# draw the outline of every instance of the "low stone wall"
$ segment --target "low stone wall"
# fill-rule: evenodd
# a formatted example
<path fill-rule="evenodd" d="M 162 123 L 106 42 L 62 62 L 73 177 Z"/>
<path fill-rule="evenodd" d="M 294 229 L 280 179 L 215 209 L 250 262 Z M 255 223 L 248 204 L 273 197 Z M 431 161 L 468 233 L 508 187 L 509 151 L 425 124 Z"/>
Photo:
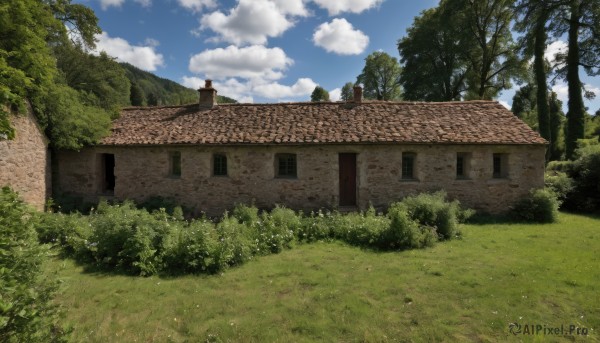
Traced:
<path fill-rule="evenodd" d="M 20 194 L 21 198 L 39 210 L 43 210 L 45 203 L 51 191 L 50 155 L 47 147 L 48 142 L 32 114 L 25 115 L 10 115 L 10 121 L 15 130 L 15 138 L 11 140 L 0 139 L 0 187 L 9 186 Z"/>
<path fill-rule="evenodd" d="M 205 146 L 97 147 L 85 149 L 81 152 L 64 152 L 59 154 L 58 159 L 61 190 L 96 202 L 101 195 L 111 198 L 112 194 L 102 194 L 101 165 L 100 153 L 114 154 L 116 183 L 113 198 L 141 201 L 152 196 L 172 197 L 187 207 L 216 216 L 238 203 L 250 203 L 267 208 L 280 204 L 296 209 L 337 208 L 339 201 L 339 178 L 338 153 L 355 153 L 357 157 L 357 205 L 361 210 L 371 205 L 384 209 L 391 202 L 419 192 L 445 189 L 451 197 L 474 209 L 491 213 L 501 213 L 532 188 L 543 187 L 545 146 L 441 145 L 391 145 L 345 145 L 209 147 Z M 275 177 L 275 156 L 279 153 L 297 154 L 297 179 L 282 179 Z M 402 152 L 415 152 L 415 180 L 401 180 Z M 212 176 L 211 156 L 215 153 L 227 154 L 229 176 Z M 502 153 L 507 155 L 507 178 L 493 179 L 493 153 Z M 468 153 L 468 179 L 456 179 L 456 154 L 460 152 Z M 180 152 L 182 164 L 181 178 L 169 177 L 169 155 L 176 151 Z"/>

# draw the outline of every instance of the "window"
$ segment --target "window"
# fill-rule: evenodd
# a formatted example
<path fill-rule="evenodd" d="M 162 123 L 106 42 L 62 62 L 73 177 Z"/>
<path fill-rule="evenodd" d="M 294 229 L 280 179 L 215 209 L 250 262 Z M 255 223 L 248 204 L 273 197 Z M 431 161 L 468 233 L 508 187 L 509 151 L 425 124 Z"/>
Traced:
<path fill-rule="evenodd" d="M 459 179 L 468 179 L 469 177 L 470 154 L 471 153 L 465 153 L 459 152 L 456 156 L 456 178 Z"/>
<path fill-rule="evenodd" d="M 496 153 L 494 154 L 493 155 L 493 178 L 507 178 L 508 176 L 508 155 L 506 154 Z"/>
<path fill-rule="evenodd" d="M 226 176 L 228 175 L 227 166 L 227 158 L 225 154 L 214 154 L 213 157 L 213 176 Z"/>
<path fill-rule="evenodd" d="M 170 173 L 169 173 L 171 177 L 179 178 L 181 175 L 181 153 L 179 152 L 171 152 L 170 155 Z"/>
<path fill-rule="evenodd" d="M 297 167 L 296 154 L 276 154 L 276 176 L 284 178 L 293 178 L 297 177 Z"/>
<path fill-rule="evenodd" d="M 403 153 L 402 156 L 402 179 L 406 179 L 408 180 L 415 179 L 414 171 L 416 154 L 412 153 Z"/>

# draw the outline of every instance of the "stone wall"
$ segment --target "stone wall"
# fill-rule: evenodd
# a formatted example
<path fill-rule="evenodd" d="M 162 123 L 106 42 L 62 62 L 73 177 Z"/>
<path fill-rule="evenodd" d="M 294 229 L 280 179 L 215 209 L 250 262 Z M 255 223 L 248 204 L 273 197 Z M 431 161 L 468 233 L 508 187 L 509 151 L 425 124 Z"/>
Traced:
<path fill-rule="evenodd" d="M 371 204 L 383 209 L 391 202 L 419 192 L 445 189 L 451 198 L 457 198 L 464 204 L 475 209 L 492 213 L 502 212 L 532 188 L 543 187 L 545 146 L 439 145 L 391 145 L 347 145 L 208 147 L 204 146 L 106 147 L 88 148 L 79 153 L 67 152 L 59 154 L 60 188 L 66 192 L 82 196 L 91 201 L 97 201 L 99 196 L 113 197 L 113 194 L 102 194 L 101 153 L 115 154 L 115 181 L 114 198 L 140 201 L 156 195 L 174 198 L 187 207 L 217 216 L 237 203 L 253 203 L 257 206 L 268 208 L 280 203 L 295 209 L 335 208 L 339 202 L 339 180 L 338 153 L 357 153 L 357 205 L 362 210 Z M 276 153 L 292 153 L 297 155 L 297 179 L 275 178 L 275 157 Z M 415 152 L 415 180 L 401 180 L 402 152 Z M 226 154 L 228 162 L 228 177 L 212 176 L 212 155 L 216 153 Z M 492 178 L 494 152 L 507 154 L 507 177 L 499 179 Z M 181 177 L 169 176 L 169 155 L 176 151 L 181 153 L 182 166 Z M 456 155 L 460 151 L 468 154 L 467 164 L 468 178 L 456 179 Z"/>
<path fill-rule="evenodd" d="M 51 188 L 50 157 L 47 146 L 48 142 L 32 114 L 25 115 L 10 115 L 10 120 L 15 130 L 15 138 L 11 140 L 4 140 L 0 138 L 0 187 L 9 186 L 19 193 L 22 199 L 39 210 L 43 210 L 46 200 L 50 196 Z"/>

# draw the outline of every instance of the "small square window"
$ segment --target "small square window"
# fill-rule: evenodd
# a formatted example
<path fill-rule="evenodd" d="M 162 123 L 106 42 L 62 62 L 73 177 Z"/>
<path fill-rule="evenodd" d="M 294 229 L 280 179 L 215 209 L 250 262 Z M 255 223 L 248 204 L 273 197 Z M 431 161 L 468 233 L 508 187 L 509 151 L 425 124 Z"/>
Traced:
<path fill-rule="evenodd" d="M 297 165 L 296 154 L 276 154 L 276 176 L 284 178 L 293 178 L 297 177 Z"/>
<path fill-rule="evenodd" d="M 507 178 L 508 176 L 508 154 L 496 153 L 494 154 L 493 155 L 493 178 Z"/>
<path fill-rule="evenodd" d="M 469 177 L 470 153 L 465 153 L 459 152 L 456 156 L 456 178 L 459 179 L 468 179 Z"/>
<path fill-rule="evenodd" d="M 213 157 L 213 175 L 216 176 L 226 176 L 228 175 L 227 164 L 227 158 L 225 154 L 214 154 Z"/>
<path fill-rule="evenodd" d="M 414 174 L 416 154 L 412 153 L 403 153 L 402 156 L 402 179 L 406 179 L 408 180 L 415 179 L 415 175 Z"/>
<path fill-rule="evenodd" d="M 170 176 L 173 177 L 179 178 L 181 175 L 181 153 L 177 151 L 175 152 L 171 152 L 170 155 Z"/>

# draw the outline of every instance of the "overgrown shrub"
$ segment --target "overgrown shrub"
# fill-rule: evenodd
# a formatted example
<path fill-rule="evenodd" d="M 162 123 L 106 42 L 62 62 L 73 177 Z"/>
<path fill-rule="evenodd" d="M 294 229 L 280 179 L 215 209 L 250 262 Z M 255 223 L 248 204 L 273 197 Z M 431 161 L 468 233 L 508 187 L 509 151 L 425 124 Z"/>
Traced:
<path fill-rule="evenodd" d="M 554 171 L 550 171 L 545 173 L 545 187 L 555 193 L 556 196 L 559 201 L 559 205 L 566 200 L 574 188 L 574 182 L 567 174 L 563 172 Z"/>
<path fill-rule="evenodd" d="M 434 228 L 441 239 L 449 239 L 459 234 L 458 225 L 460 220 L 466 220 L 472 213 L 472 211 L 462 211 L 457 200 L 450 202 L 446 200 L 446 192 L 442 191 L 433 193 L 423 193 L 413 196 L 409 196 L 403 199 L 398 205 L 404 208 L 411 219 L 419 222 L 422 226 L 426 226 Z"/>
<path fill-rule="evenodd" d="M 396 203 L 391 206 L 388 212 L 388 216 L 390 220 L 390 225 L 385 229 L 381 233 L 378 245 L 384 249 L 403 249 L 420 248 L 433 245 L 437 239 L 437 235 L 434 228 L 424 226 L 420 226 L 416 220 L 412 219 L 405 206 L 401 203 Z"/>
<path fill-rule="evenodd" d="M 579 211 L 600 213 L 600 144 L 595 145 L 589 145 L 576 150 L 578 158 L 573 163 L 573 168 L 571 176 L 574 182 L 574 187 L 573 191 L 567 199 L 565 205 L 568 209 Z"/>
<path fill-rule="evenodd" d="M 33 225 L 32 214 L 14 192 L 7 187 L 0 189 L 0 342 L 59 342 L 66 341 L 66 334 L 59 322 L 59 310 L 57 306 L 53 305 L 52 300 L 58 288 L 57 281 L 45 275 L 42 269 L 42 264 L 47 256 L 47 249 L 39 245 L 37 234 Z"/>
<path fill-rule="evenodd" d="M 87 245 L 92 232 L 91 225 L 87 216 L 84 216 L 78 213 L 69 214 L 57 213 L 46 213 L 36 213 L 35 227 L 38 234 L 39 241 L 42 243 L 49 243 L 60 247 L 61 251 L 64 255 L 74 257 L 79 260 L 86 260 L 89 256 L 89 251 Z"/>
<path fill-rule="evenodd" d="M 257 238 L 261 251 L 266 252 L 277 253 L 281 251 L 285 248 L 290 248 L 292 240 L 294 239 L 294 232 L 298 231 L 301 226 L 301 221 L 299 216 L 292 210 L 284 207 L 276 206 L 270 213 L 266 212 L 262 213 L 260 223 L 258 227 Z"/>
<path fill-rule="evenodd" d="M 573 166 L 573 162 L 571 161 L 551 161 L 547 164 L 546 169 L 547 171 L 558 172 L 569 174 L 572 172 Z"/>
<path fill-rule="evenodd" d="M 380 244 L 382 233 L 390 226 L 390 222 L 387 217 L 380 215 L 378 216 L 372 206 L 369 210 L 363 213 L 351 213 L 343 215 L 339 215 L 333 222 L 334 224 L 333 229 L 336 237 L 353 245 L 372 247 L 376 247 Z"/>
<path fill-rule="evenodd" d="M 215 264 L 218 270 L 224 269 L 228 266 L 240 265 L 252 258 L 253 253 L 257 251 L 257 242 L 254 234 L 245 224 L 241 223 L 235 218 L 225 214 L 222 220 L 216 225 L 216 229 L 218 236 L 219 243 L 214 251 Z"/>
<path fill-rule="evenodd" d="M 168 235 L 164 240 L 161 258 L 163 262 L 163 267 L 166 272 L 170 274 L 197 273 L 215 273 L 221 270 L 223 266 L 218 264 L 214 256 L 219 240 L 213 223 L 205 220 L 196 220 L 187 225 L 175 225 Z"/>
<path fill-rule="evenodd" d="M 162 242 L 171 229 L 172 221 L 170 217 L 163 212 L 149 213 L 144 209 L 137 209 L 132 202 L 126 202 L 120 205 L 109 205 L 105 203 L 99 204 L 97 212 L 91 216 L 91 223 L 93 227 L 93 232 L 90 238 L 90 251 L 99 265 L 111 268 L 117 268 L 127 272 L 136 273 L 142 275 L 151 275 L 157 273 L 161 255 L 159 250 L 163 246 Z"/>
<path fill-rule="evenodd" d="M 329 240 L 334 238 L 334 228 L 336 219 L 340 216 L 339 213 L 324 212 L 320 210 L 316 212 L 311 212 L 308 216 L 304 216 L 301 220 L 301 224 L 295 233 L 296 233 L 296 238 L 301 242 L 312 242 L 322 240 Z"/>
<path fill-rule="evenodd" d="M 537 189 L 531 191 L 529 195 L 516 203 L 511 212 L 513 217 L 518 220 L 542 223 L 552 223 L 557 221 L 558 215 L 559 202 L 554 192 L 548 189 Z"/>
<path fill-rule="evenodd" d="M 151 213 L 163 209 L 168 214 L 178 219 L 183 219 L 183 215 L 184 209 L 175 199 L 167 197 L 157 196 L 152 196 L 147 199 L 139 204 L 138 207 L 146 210 Z"/>

